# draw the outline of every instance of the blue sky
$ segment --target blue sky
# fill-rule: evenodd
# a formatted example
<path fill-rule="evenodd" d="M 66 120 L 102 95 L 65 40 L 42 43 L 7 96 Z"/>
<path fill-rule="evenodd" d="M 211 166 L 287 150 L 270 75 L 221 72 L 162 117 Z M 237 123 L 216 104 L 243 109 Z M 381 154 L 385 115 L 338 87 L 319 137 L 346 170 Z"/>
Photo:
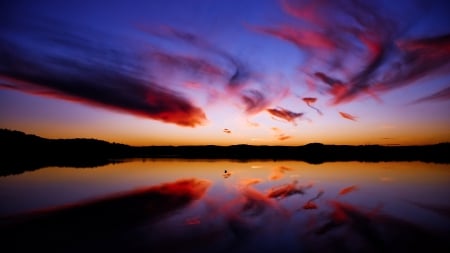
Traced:
<path fill-rule="evenodd" d="M 448 1 L 289 1 L 240 1 L 191 0 L 187 1 L 88 1 L 16 1 L 2 4 L 0 38 L 0 127 L 20 130 L 52 138 L 90 137 L 137 145 L 233 144 L 298 145 L 307 143 L 408 145 L 450 141 L 450 116 L 448 112 L 450 96 L 450 19 L 446 12 L 450 7 Z"/>

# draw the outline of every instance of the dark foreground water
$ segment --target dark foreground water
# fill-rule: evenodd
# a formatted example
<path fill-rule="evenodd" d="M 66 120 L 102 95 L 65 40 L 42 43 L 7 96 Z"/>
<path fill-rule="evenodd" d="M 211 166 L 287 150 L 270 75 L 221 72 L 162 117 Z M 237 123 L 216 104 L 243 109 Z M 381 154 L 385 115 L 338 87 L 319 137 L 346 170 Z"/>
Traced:
<path fill-rule="evenodd" d="M 59 252 L 253 252 L 450 252 L 450 165 L 415 162 L 385 162 L 375 163 L 345 162 L 314 165 L 296 161 L 250 161 L 246 162 L 183 160 L 134 160 L 93 168 L 60 168 L 52 167 L 0 178 L 0 246 L 11 251 L 45 250 Z"/>

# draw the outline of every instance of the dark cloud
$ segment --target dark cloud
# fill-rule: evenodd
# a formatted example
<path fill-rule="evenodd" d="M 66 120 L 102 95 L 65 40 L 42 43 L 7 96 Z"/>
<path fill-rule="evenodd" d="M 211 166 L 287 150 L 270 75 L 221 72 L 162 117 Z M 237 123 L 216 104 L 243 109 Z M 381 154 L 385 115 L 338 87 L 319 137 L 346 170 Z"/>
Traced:
<path fill-rule="evenodd" d="M 314 77 L 315 76 L 325 83 L 332 87 L 338 85 L 344 85 L 342 81 L 337 79 L 332 78 L 321 72 L 318 72 L 314 73 Z"/>
<path fill-rule="evenodd" d="M 351 186 L 347 187 L 346 187 L 342 189 L 339 191 L 339 195 L 345 195 L 347 194 L 355 191 L 358 190 L 358 187 L 354 185 Z"/>
<path fill-rule="evenodd" d="M 311 97 L 305 97 L 301 99 L 306 103 L 307 103 L 308 106 L 311 104 L 315 103 L 317 100 L 317 98 Z"/>
<path fill-rule="evenodd" d="M 306 60 L 300 69 L 307 76 L 313 75 L 328 86 L 322 87 L 331 97 L 332 104 L 338 104 L 351 101 L 368 95 L 378 100 L 376 93 L 384 92 L 404 86 L 426 77 L 435 77 L 447 73 L 450 68 L 450 38 L 449 34 L 435 35 L 423 34 L 419 36 L 411 36 L 410 31 L 420 18 L 419 14 L 423 7 L 419 1 L 414 1 L 407 7 L 410 14 L 407 18 L 400 12 L 394 8 L 383 8 L 374 2 L 356 0 L 352 1 L 295 1 L 283 0 L 280 5 L 284 11 L 299 22 L 271 27 L 257 27 L 252 30 L 279 38 L 293 44 L 306 55 Z M 340 78 L 331 77 L 336 75 Z"/>
<path fill-rule="evenodd" d="M 274 108 L 270 108 L 266 110 L 272 115 L 278 118 L 280 118 L 287 121 L 287 122 L 291 122 L 295 124 L 295 120 L 300 117 L 303 116 L 303 113 L 299 113 L 293 112 L 283 108 L 277 108 L 279 109 Z"/>
<path fill-rule="evenodd" d="M 307 105 L 308 106 L 316 111 L 320 115 L 322 115 L 322 112 L 317 108 L 312 105 L 317 101 L 317 98 L 313 97 L 305 97 L 301 99 L 303 100 L 301 101 L 304 101 Z"/>
<path fill-rule="evenodd" d="M 429 204 L 429 203 L 416 202 L 407 200 L 407 202 L 418 207 L 434 212 L 447 218 L 448 219 L 450 219 L 450 206 L 448 205 Z"/>
<path fill-rule="evenodd" d="M 203 73 L 213 77 L 215 87 L 220 89 L 217 84 L 224 84 L 223 89 L 217 92 L 224 93 L 229 97 L 238 98 L 240 103 L 244 105 L 244 111 L 248 114 L 253 114 L 261 112 L 269 106 L 272 102 L 278 98 L 286 96 L 288 90 L 284 87 L 280 89 L 280 84 L 269 80 L 252 68 L 242 60 L 226 51 L 213 44 L 201 36 L 194 33 L 179 30 L 172 27 L 164 26 L 157 28 L 143 28 L 148 34 L 177 43 L 181 42 L 197 50 L 205 58 L 212 58 L 209 61 L 198 59 L 192 64 L 185 59 L 181 64 L 179 57 L 174 61 L 179 65 L 191 68 L 194 66 Z"/>
<path fill-rule="evenodd" d="M 257 179 L 250 178 L 239 182 L 242 187 L 230 187 L 224 197 L 214 194 L 212 198 L 202 203 L 202 208 L 194 208 L 194 213 L 186 212 L 190 215 L 175 214 L 173 219 L 162 220 L 156 228 L 150 227 L 158 237 L 154 241 L 164 251 L 176 252 L 180 251 L 195 252 L 211 251 L 216 249 L 229 252 L 290 252 L 294 251 L 305 252 L 351 252 L 355 250 L 367 252 L 384 252 L 426 250 L 432 248 L 439 252 L 443 252 L 440 247 L 448 248 L 446 231 L 414 223 L 409 220 L 396 218 L 394 214 L 388 210 L 383 210 L 383 204 L 372 205 L 367 203 L 355 204 L 358 200 L 348 195 L 351 204 L 337 200 L 341 194 L 348 194 L 355 190 L 354 186 L 347 187 L 338 192 L 326 193 L 320 189 L 313 192 L 312 185 L 301 185 L 295 181 L 273 188 Z M 409 203 L 415 206 L 448 217 L 448 206 L 424 205 L 420 203 Z M 184 225 L 197 225 L 196 229 Z"/>
<path fill-rule="evenodd" d="M 415 100 L 411 103 L 414 103 L 412 104 L 419 103 L 430 101 L 445 101 L 450 100 L 450 86 L 448 87 L 447 87 L 434 93 Z"/>
<path fill-rule="evenodd" d="M 318 207 L 316 203 L 314 201 L 320 198 L 324 193 L 324 191 L 322 190 L 320 190 L 315 197 L 314 197 L 310 199 L 303 205 L 303 209 L 309 210 L 313 209 L 317 209 Z"/>
<path fill-rule="evenodd" d="M 250 114 L 259 112 L 264 109 L 271 103 L 261 91 L 252 89 L 253 90 L 249 90 L 243 91 L 243 92 L 241 96 L 242 101 L 245 106 L 245 111 Z"/>
<path fill-rule="evenodd" d="M 295 179 L 292 183 L 286 184 L 270 189 L 267 194 L 267 197 L 271 198 L 280 199 L 278 200 L 297 194 L 304 194 L 306 189 L 307 189 L 312 187 L 312 185 L 302 186 L 297 185 L 298 183 Z"/>
<path fill-rule="evenodd" d="M 31 45 L 19 38 L 20 33 L 8 39 L 0 37 L 0 77 L 4 87 L 15 89 L 36 94 L 42 94 L 124 112 L 165 122 L 185 126 L 194 127 L 205 123 L 206 117 L 202 109 L 196 106 L 182 95 L 169 88 L 164 84 L 159 84 L 152 80 L 147 78 L 143 70 L 145 65 L 135 54 L 119 50 L 115 47 L 99 42 L 91 42 L 88 38 L 92 36 L 101 36 L 101 34 L 91 34 L 87 31 L 81 32 L 83 37 L 70 41 L 71 34 L 61 29 L 65 27 L 51 26 L 50 31 L 45 29 L 34 30 L 29 28 L 28 39 L 34 40 L 34 44 Z M 175 64 L 189 65 L 186 59 L 182 59 Z M 199 68 L 205 68 L 200 63 Z M 34 32 L 40 34 L 37 37 Z"/>
<path fill-rule="evenodd" d="M 176 181 L 115 194 L 96 199 L 26 213 L 10 217 L 0 225 L 2 238 L 7 240 L 7 248 L 17 252 L 27 251 L 28 245 L 17 243 L 19 239 L 25 239 L 35 247 L 48 250 L 48 244 L 64 252 L 77 251 L 87 247 L 94 248 L 107 248 L 115 251 L 120 244 L 110 243 L 123 240 L 123 235 L 144 224 L 148 225 L 158 222 L 163 218 L 176 211 L 203 197 L 211 184 L 209 181 L 193 178 L 191 179 L 181 179 Z M 137 241 L 132 245 L 134 249 L 141 247 L 145 244 Z"/>
<path fill-rule="evenodd" d="M 233 133 L 232 132 L 230 129 L 226 128 L 222 130 L 224 131 L 222 132 L 229 134 Z"/>
<path fill-rule="evenodd" d="M 219 71 L 226 80 L 226 84 L 231 88 L 236 88 L 245 84 L 247 80 L 252 79 L 252 73 L 247 65 L 242 62 L 241 60 L 222 49 L 212 44 L 200 36 L 190 32 L 183 31 L 167 26 L 161 26 L 157 28 L 151 27 L 152 28 L 147 28 L 140 26 L 142 30 L 143 30 L 154 36 L 174 41 L 176 43 L 180 41 L 192 47 L 199 49 L 202 53 L 210 54 L 222 60 L 222 66 L 223 72 Z"/>
<path fill-rule="evenodd" d="M 380 79 L 380 85 L 376 86 L 376 90 L 385 91 L 413 83 L 418 80 L 425 78 L 431 78 L 441 76 L 447 73 L 450 69 L 450 37 L 449 33 L 444 35 L 415 39 L 400 39 L 396 41 L 397 54 L 394 62 L 388 66 L 387 70 L 383 74 Z"/>
<path fill-rule="evenodd" d="M 286 26 L 281 27 L 273 28 L 252 28 L 253 30 L 274 36 L 292 43 L 298 47 L 302 49 L 307 48 L 326 48 L 324 49 L 334 48 L 335 46 L 332 41 L 328 38 L 312 31 L 300 31 L 292 27 Z"/>
<path fill-rule="evenodd" d="M 446 230 L 438 226 L 418 224 L 411 220 L 395 217 L 399 214 L 383 209 L 382 198 L 380 204 L 358 203 L 359 197 L 348 195 L 349 203 L 338 201 L 342 194 L 348 194 L 356 190 L 355 186 L 346 187 L 339 191 L 326 193 L 320 189 L 314 190 L 312 184 L 303 185 L 296 181 L 271 188 L 271 184 L 255 178 L 250 178 L 233 182 L 238 185 L 228 185 L 226 192 L 208 191 L 211 182 L 197 179 L 185 179 L 118 194 L 81 203 L 9 218 L 0 225 L 4 245 L 21 252 L 30 247 L 47 249 L 49 245 L 65 251 L 78 251 L 87 247 L 91 249 L 105 249 L 116 252 L 128 250 L 166 252 L 209 252 L 213 251 L 238 252 L 295 252 L 353 252 L 356 246 L 357 251 L 370 252 L 413 252 L 417 249 L 425 251 L 430 249 L 434 252 L 447 252 L 448 243 Z M 449 217 L 449 207 L 406 201 L 407 208 L 420 208 L 446 218 Z M 275 170 L 290 171 L 289 168 L 281 166 Z M 17 243 L 24 240 L 33 244 L 25 244 Z"/>
<path fill-rule="evenodd" d="M 163 71 L 167 73 L 164 74 L 170 74 L 172 72 L 183 71 L 189 73 L 193 76 L 211 76 L 217 78 L 221 78 L 224 74 L 224 70 L 214 64 L 206 59 L 185 55 L 181 55 L 171 54 L 167 52 L 154 50 L 150 54 L 150 61 L 155 64 L 160 64 L 159 69 L 161 70 L 157 72 Z"/>
<path fill-rule="evenodd" d="M 172 47 L 158 47 L 150 43 L 135 45 L 130 44 L 125 50 L 121 44 L 122 39 L 76 25 L 58 22 L 37 22 L 33 26 L 26 21 L 15 24 L 13 20 L 9 25 L 12 32 L 1 37 L 0 52 L 2 59 L 0 63 L 0 74 L 3 80 L 2 87 L 15 89 L 41 95 L 46 95 L 116 110 L 169 123 L 193 127 L 204 124 L 206 120 L 206 116 L 202 109 L 194 104 L 181 90 L 196 88 L 201 89 L 202 95 L 210 96 L 209 101 L 226 96 L 237 100 L 243 105 L 245 113 L 253 114 L 263 111 L 276 99 L 287 95 L 286 89 L 270 83 L 259 76 L 246 64 L 241 60 L 196 34 L 165 26 L 157 28 L 139 28 L 147 33 L 152 39 L 159 38 L 165 43 L 173 43 Z M 33 46 L 27 43 L 26 39 L 36 41 Z M 187 47 L 191 49 L 179 51 Z"/>
<path fill-rule="evenodd" d="M 304 114 L 290 111 L 282 108 L 270 109 L 278 100 L 290 95 L 290 79 L 283 77 L 279 80 L 270 73 L 266 75 L 262 70 L 222 48 L 210 35 L 198 30 L 186 29 L 182 30 L 168 26 L 154 26 L 138 25 L 137 29 L 145 32 L 144 40 L 134 44 L 130 43 L 134 38 L 127 40 L 87 28 L 54 20 L 22 17 L 9 14 L 1 20 L 3 25 L 0 37 L 0 78 L 2 88 L 14 89 L 40 95 L 51 96 L 150 118 L 164 122 L 193 127 L 204 124 L 207 120 L 201 105 L 192 102 L 192 97 L 208 96 L 207 102 L 230 100 L 240 106 L 246 114 L 255 114 L 266 110 L 273 116 L 292 123 Z M 357 0 L 350 1 L 340 0 L 332 1 L 282 0 L 279 5 L 288 17 L 286 22 L 263 27 L 246 25 L 253 31 L 281 39 L 293 45 L 301 52 L 300 77 L 309 79 L 295 83 L 306 83 L 329 97 L 333 106 L 367 96 L 378 99 L 378 94 L 423 80 L 428 80 L 447 74 L 450 69 L 450 37 L 448 29 L 417 32 L 414 27 L 420 20 L 420 1 L 413 1 L 407 7 L 410 14 L 404 15 L 390 5 L 382 6 L 377 2 Z M 448 100 L 448 88 L 417 100 L 412 103 L 436 100 Z M 303 102 L 318 113 L 322 113 L 315 105 L 317 97 L 304 97 Z M 289 139 L 289 135 L 279 135 L 278 140 Z M 143 35 L 136 33 L 137 38 Z"/>

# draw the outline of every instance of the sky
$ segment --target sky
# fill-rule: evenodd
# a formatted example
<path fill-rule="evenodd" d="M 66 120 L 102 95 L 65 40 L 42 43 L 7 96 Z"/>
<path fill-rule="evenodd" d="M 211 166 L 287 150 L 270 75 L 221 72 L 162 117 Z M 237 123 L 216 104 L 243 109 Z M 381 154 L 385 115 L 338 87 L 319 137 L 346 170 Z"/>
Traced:
<path fill-rule="evenodd" d="M 92 138 L 138 146 L 149 145 L 302 145 L 310 143 L 361 145 L 418 145 L 450 142 L 450 14 L 450 2 L 443 0 L 364 1 L 360 0 L 234 0 L 74 1 L 19 1 L 0 2 L 0 128 L 12 129 L 49 138 Z"/>

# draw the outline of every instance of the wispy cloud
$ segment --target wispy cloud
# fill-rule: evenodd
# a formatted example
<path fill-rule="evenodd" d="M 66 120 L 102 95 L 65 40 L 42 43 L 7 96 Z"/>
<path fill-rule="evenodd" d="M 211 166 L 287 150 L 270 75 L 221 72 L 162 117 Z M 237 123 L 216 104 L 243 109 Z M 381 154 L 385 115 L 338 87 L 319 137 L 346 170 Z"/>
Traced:
<path fill-rule="evenodd" d="M 244 91 L 241 95 L 241 99 L 243 103 L 245 106 L 245 111 L 250 114 L 258 112 L 265 109 L 270 103 L 270 102 L 266 97 L 261 91 L 255 90 L 251 89 L 253 90 L 248 90 Z"/>
<path fill-rule="evenodd" d="M 202 36 L 191 32 L 183 31 L 167 26 L 159 26 L 161 27 L 140 28 L 152 36 L 156 36 L 177 43 L 182 43 L 195 49 L 201 52 L 201 57 L 211 60 L 199 58 L 194 60 L 192 57 L 186 58 L 181 58 L 175 54 L 175 59 L 168 58 L 168 60 L 185 69 L 194 70 L 198 73 L 207 75 L 214 83 L 213 88 L 209 87 L 202 92 L 208 93 L 214 99 L 219 100 L 218 94 L 222 94 L 228 99 L 236 100 L 242 105 L 243 109 L 246 114 L 255 114 L 265 110 L 275 101 L 283 98 L 288 94 L 289 90 L 282 82 L 275 80 L 260 73 L 239 58 L 222 49 L 210 42 Z M 223 84 L 223 87 L 218 84 Z"/>
<path fill-rule="evenodd" d="M 339 195 L 345 195 L 355 191 L 359 189 L 357 186 L 353 185 L 352 186 L 346 187 L 342 189 L 339 191 Z"/>
<path fill-rule="evenodd" d="M 129 27 L 130 33 L 141 39 L 138 43 L 133 44 L 134 37 L 126 41 L 113 35 L 62 21 L 44 21 L 35 17 L 23 17 L 8 15 L 5 28 L 0 37 L 0 87 L 64 99 L 131 114 L 181 126 L 196 127 L 207 123 L 206 106 L 216 102 L 239 107 L 245 116 L 254 115 L 266 111 L 276 118 L 293 123 L 304 114 L 281 108 L 274 108 L 281 100 L 292 95 L 291 90 L 297 90 L 303 85 L 313 88 L 320 96 L 320 101 L 328 101 L 330 106 L 351 102 L 356 99 L 369 98 L 381 101 L 379 94 L 424 80 L 430 80 L 448 74 L 450 69 L 450 32 L 416 31 L 414 26 L 420 21 L 420 15 L 402 15 L 389 6 L 382 6 L 379 2 L 334 0 L 313 1 L 299 0 L 281 0 L 280 7 L 289 21 L 272 21 L 263 25 L 247 24 L 247 33 L 264 44 L 261 34 L 277 38 L 294 46 L 302 56 L 297 66 L 292 66 L 296 72 L 293 76 L 284 77 L 284 72 L 272 64 L 270 71 L 264 70 L 252 61 L 233 53 L 233 48 L 215 43 L 217 38 L 195 26 L 181 29 L 156 22 L 150 25 L 140 23 Z M 440 91 L 417 99 L 411 103 L 448 100 L 450 96 L 448 87 Z M 302 97 L 302 101 L 317 113 L 322 114 L 317 105 L 318 97 Z M 419 1 L 413 1 L 407 6 L 413 12 L 420 9 Z M 280 135 L 279 140 L 289 139 L 288 135 Z M 355 120 L 355 116 L 348 117 L 341 113 L 343 118 Z M 275 77 L 275 73 L 283 73 L 282 78 Z"/>
<path fill-rule="evenodd" d="M 82 37 L 74 40 L 75 35 L 64 31 L 64 26 L 60 27 L 55 25 L 55 27 L 34 29 L 28 28 L 30 39 L 35 39 L 32 46 L 14 37 L 8 39 L 0 38 L 0 80 L 3 87 L 39 94 L 44 94 L 59 98 L 115 110 L 182 126 L 194 127 L 206 123 L 206 116 L 203 110 L 180 93 L 168 87 L 163 83 L 158 83 L 154 80 L 148 79 L 141 69 L 145 65 L 134 54 L 120 50 L 101 41 L 90 41 L 90 37 L 102 36 L 88 31 L 80 31 Z M 181 59 L 176 64 L 182 64 L 188 59 Z"/>
<path fill-rule="evenodd" d="M 339 112 L 339 113 L 341 117 L 349 120 L 356 121 L 357 117 L 348 113 L 343 112 Z"/>
<path fill-rule="evenodd" d="M 268 27 L 256 27 L 251 30 L 279 38 L 294 45 L 307 56 L 306 61 L 298 68 L 307 76 L 313 76 L 320 81 L 315 85 L 329 94 L 331 103 L 336 104 L 350 102 L 355 99 L 367 96 L 380 100 L 377 94 L 411 84 L 415 81 L 425 77 L 435 77 L 447 73 L 450 68 L 450 34 L 435 35 L 431 33 L 412 38 L 408 32 L 420 16 L 409 15 L 408 19 L 391 13 L 392 10 L 384 9 L 374 2 L 360 1 L 327 0 L 323 1 L 298 1 L 282 0 L 281 6 L 285 13 L 300 22 Z M 417 0 L 407 7 L 413 10 L 423 8 Z M 312 80 L 308 79 L 307 83 L 311 84 Z M 442 95 L 442 99 L 449 98 Z M 327 86 L 321 86 L 320 82 Z"/>
<path fill-rule="evenodd" d="M 308 106 L 316 111 L 320 115 L 322 115 L 322 112 L 317 108 L 312 105 L 317 101 L 317 98 L 313 97 L 305 97 L 301 99 L 303 100 L 301 101 L 304 101 L 307 105 Z"/>
<path fill-rule="evenodd" d="M 273 169 L 271 174 L 269 175 L 269 179 L 272 180 L 278 180 L 282 178 L 283 178 L 285 173 L 293 170 L 294 169 L 284 166 L 278 166 Z"/>
<path fill-rule="evenodd" d="M 282 141 L 284 141 L 291 138 L 293 137 L 284 133 L 283 132 L 281 129 L 274 127 L 272 127 L 271 130 L 273 130 L 275 132 L 275 136 L 277 140 Z"/>
<path fill-rule="evenodd" d="M 295 124 L 295 120 L 300 117 L 303 116 L 303 113 L 301 113 L 293 112 L 283 108 L 270 108 L 266 110 L 272 115 L 276 117 Z"/>
<path fill-rule="evenodd" d="M 412 104 L 414 104 L 431 101 L 445 101 L 450 100 L 450 86 L 436 92 L 413 101 Z"/>

